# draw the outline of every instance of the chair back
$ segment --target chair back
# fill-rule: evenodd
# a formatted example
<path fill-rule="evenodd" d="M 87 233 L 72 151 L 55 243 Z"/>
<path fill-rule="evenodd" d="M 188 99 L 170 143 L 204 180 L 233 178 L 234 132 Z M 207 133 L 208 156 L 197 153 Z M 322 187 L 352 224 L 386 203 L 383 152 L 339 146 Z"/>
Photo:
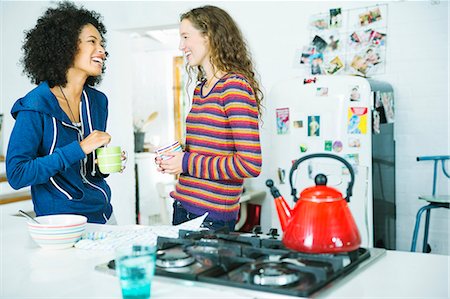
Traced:
<path fill-rule="evenodd" d="M 432 192 L 432 194 L 433 198 L 436 194 L 437 181 L 438 169 L 438 165 L 440 161 L 442 166 L 442 171 L 445 176 L 450 179 L 450 175 L 447 169 L 446 170 L 446 165 L 445 161 L 450 160 L 450 156 L 448 155 L 442 155 L 440 156 L 423 156 L 417 157 L 417 161 L 434 161 L 433 183 Z"/>

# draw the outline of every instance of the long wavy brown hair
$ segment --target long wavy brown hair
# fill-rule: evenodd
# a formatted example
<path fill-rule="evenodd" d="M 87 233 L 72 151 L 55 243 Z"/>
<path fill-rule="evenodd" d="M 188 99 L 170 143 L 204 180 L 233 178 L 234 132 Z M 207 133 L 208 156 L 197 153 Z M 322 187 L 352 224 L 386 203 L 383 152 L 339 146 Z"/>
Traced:
<path fill-rule="evenodd" d="M 243 75 L 248 81 L 254 92 L 256 100 L 259 116 L 261 114 L 263 94 L 256 76 L 254 67 L 247 44 L 240 30 L 235 22 L 227 12 L 217 7 L 208 5 L 190 10 L 180 16 L 180 22 L 187 18 L 192 24 L 192 25 L 204 35 L 208 37 L 209 42 L 211 63 L 215 69 L 214 71 L 220 70 L 229 73 L 238 73 Z M 187 65 L 187 70 L 191 79 L 191 74 L 197 72 L 197 81 L 206 80 L 204 69 L 198 65 L 196 69 Z"/>

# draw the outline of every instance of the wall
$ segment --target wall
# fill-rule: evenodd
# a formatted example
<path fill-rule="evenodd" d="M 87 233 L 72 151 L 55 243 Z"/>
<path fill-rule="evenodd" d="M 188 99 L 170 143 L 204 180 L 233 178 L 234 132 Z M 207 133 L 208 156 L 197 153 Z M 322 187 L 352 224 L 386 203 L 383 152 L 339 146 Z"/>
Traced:
<path fill-rule="evenodd" d="M 412 2 L 389 2 L 387 69 L 385 74 L 374 78 L 389 81 L 395 89 L 396 113 L 397 169 L 397 249 L 409 250 L 415 214 L 422 203 L 417 200 L 417 194 L 429 192 L 431 181 L 431 168 L 416 162 L 415 157 L 420 155 L 449 154 L 448 49 L 448 3 L 444 1 L 432 1 Z M 228 11 L 240 25 L 251 49 L 267 95 L 274 84 L 282 79 L 305 73 L 303 69 L 293 67 L 295 50 L 308 43 L 309 35 L 307 24 L 310 15 L 336 7 L 344 9 L 375 5 L 375 2 L 237 2 L 213 2 Z M 131 84 L 125 75 L 129 68 L 126 29 L 177 24 L 180 12 L 207 2 L 160 2 L 142 1 L 138 2 L 107 2 L 109 8 L 105 10 L 105 2 L 83 2 L 88 8 L 97 10 L 103 14 L 108 30 L 108 51 L 112 53 L 105 79 L 100 88 L 109 95 L 111 114 L 109 126 L 114 141 L 132 149 L 131 107 L 129 97 Z M 35 19 L 43 12 L 48 2 L 0 2 L 2 43 L 1 52 L 1 111 L 7 112 L 16 98 L 24 94 L 31 86 L 23 76 L 17 62 L 20 56 L 19 51 L 24 30 L 34 25 Z M 265 115 L 261 139 L 263 144 L 264 164 L 261 176 L 248 182 L 254 188 L 265 188 L 264 181 L 270 177 L 275 177 L 276 159 L 270 153 L 270 136 L 275 132 L 273 115 Z M 128 221 L 129 215 L 122 216 L 127 210 L 134 197 L 133 184 L 134 175 L 131 171 L 110 179 L 115 197 L 113 202 L 121 207 L 117 208 L 119 223 Z M 430 236 L 430 243 L 434 253 L 450 254 L 448 211 L 433 211 Z M 278 226 L 270 195 L 263 203 L 263 227 Z M 264 101 L 268 112 L 277 106 L 267 96 Z M 10 116 L 5 122 L 5 136 L 11 130 L 12 122 Z M 449 188 L 447 183 L 442 189 Z"/>

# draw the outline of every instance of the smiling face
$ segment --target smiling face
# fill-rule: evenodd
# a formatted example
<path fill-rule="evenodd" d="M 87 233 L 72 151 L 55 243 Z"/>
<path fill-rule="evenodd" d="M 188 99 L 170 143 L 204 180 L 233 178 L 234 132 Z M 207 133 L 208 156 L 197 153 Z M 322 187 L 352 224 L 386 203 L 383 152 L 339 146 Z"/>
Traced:
<path fill-rule="evenodd" d="M 98 30 L 91 24 L 86 24 L 82 29 L 79 36 L 78 50 L 75 56 L 73 65 L 71 69 L 78 73 L 82 73 L 86 78 L 93 75 L 93 77 L 101 75 L 104 62 L 106 58 L 106 54 L 103 45 L 103 41 L 101 36 Z"/>
<path fill-rule="evenodd" d="M 210 54 L 209 53 L 208 39 L 207 36 L 202 34 L 199 30 L 194 27 L 189 19 L 183 19 L 180 24 L 180 43 L 179 48 L 183 53 L 188 63 L 191 67 L 198 66 L 204 66 L 209 63 Z"/>

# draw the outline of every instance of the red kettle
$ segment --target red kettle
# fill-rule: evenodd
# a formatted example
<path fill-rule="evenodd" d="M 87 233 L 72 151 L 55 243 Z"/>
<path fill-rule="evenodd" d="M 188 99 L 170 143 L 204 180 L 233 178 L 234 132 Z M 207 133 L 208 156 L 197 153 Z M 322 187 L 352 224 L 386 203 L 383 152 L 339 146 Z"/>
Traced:
<path fill-rule="evenodd" d="M 291 193 L 296 203 L 293 209 L 290 208 L 283 197 L 270 179 L 265 182 L 275 199 L 275 204 L 283 232 L 284 232 L 282 241 L 285 246 L 296 251 L 308 253 L 331 253 L 348 252 L 358 249 L 361 243 L 361 238 L 355 222 L 347 203 L 352 194 L 352 190 L 355 178 L 352 166 L 344 159 L 335 155 L 323 153 L 318 153 L 305 156 L 295 161 L 291 169 L 289 178 L 291 189 Z M 296 195 L 297 191 L 293 186 L 292 179 L 293 173 L 301 162 L 314 158 L 332 158 L 340 161 L 348 168 L 351 178 L 346 191 L 347 195 L 345 199 L 339 191 L 334 188 L 326 186 L 327 178 L 324 174 L 318 174 L 315 178 L 315 186 L 309 187 L 302 191 L 297 202 Z"/>

